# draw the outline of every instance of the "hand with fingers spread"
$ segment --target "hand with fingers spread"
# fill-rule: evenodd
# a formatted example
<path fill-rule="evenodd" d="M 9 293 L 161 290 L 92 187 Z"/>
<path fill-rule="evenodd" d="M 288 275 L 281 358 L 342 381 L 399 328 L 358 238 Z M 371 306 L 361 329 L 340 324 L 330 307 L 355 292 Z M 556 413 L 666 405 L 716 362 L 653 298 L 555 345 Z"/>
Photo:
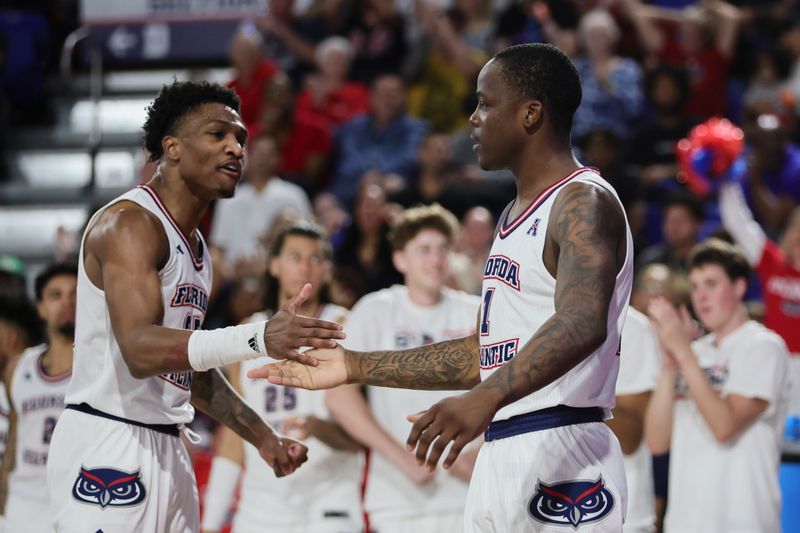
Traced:
<path fill-rule="evenodd" d="M 300 362 L 306 365 L 317 365 L 317 360 L 307 353 L 298 352 L 301 347 L 324 348 L 334 348 L 338 345 L 336 341 L 346 338 L 340 324 L 298 315 L 297 311 L 312 293 L 312 286 L 306 283 L 297 295 L 271 317 L 267 324 L 264 335 L 265 344 L 269 356 L 276 359 L 287 359 Z"/>
<path fill-rule="evenodd" d="M 310 366 L 302 361 L 287 361 L 269 364 L 257 369 L 250 370 L 246 375 L 250 378 L 265 378 L 272 384 L 303 388 L 311 390 L 328 389 L 348 382 L 348 373 L 345 361 L 345 350 L 339 345 L 332 349 L 320 349 L 310 350 L 305 354 L 316 361 L 316 366 Z"/>
<path fill-rule="evenodd" d="M 415 451 L 417 462 L 421 465 L 426 465 L 430 470 L 434 469 L 447 446 L 452 442 L 449 452 L 443 463 L 444 469 L 449 469 L 455 461 L 464 447 L 486 430 L 497 409 L 496 404 L 487 397 L 479 387 L 459 396 L 447 398 L 435 404 L 427 411 L 409 416 L 408 420 L 414 424 L 407 440 L 408 451 Z"/>
<path fill-rule="evenodd" d="M 302 465 L 307 459 L 307 447 L 303 444 L 291 438 L 273 433 L 269 433 L 263 440 L 259 448 L 259 453 L 268 465 L 273 468 L 276 477 L 282 477 L 290 474 Z"/>

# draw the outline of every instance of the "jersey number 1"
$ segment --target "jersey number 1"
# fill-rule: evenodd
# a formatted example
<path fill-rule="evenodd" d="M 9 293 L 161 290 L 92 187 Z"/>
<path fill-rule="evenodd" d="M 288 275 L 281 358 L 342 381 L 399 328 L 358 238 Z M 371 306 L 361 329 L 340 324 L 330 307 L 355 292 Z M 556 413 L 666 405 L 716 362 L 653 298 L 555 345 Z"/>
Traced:
<path fill-rule="evenodd" d="M 496 288 L 487 288 L 483 298 L 480 327 L 480 335 L 485 336 L 489 335 L 489 330 L 490 324 L 489 317 L 489 313 L 495 289 Z"/>

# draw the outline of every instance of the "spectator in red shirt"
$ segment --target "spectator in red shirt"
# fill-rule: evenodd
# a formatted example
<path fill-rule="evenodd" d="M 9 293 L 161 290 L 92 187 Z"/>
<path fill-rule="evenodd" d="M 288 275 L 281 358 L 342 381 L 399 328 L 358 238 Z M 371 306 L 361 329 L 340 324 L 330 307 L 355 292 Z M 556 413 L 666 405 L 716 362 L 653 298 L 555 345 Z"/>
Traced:
<path fill-rule="evenodd" d="M 367 111 L 369 107 L 369 93 L 367 87 L 361 83 L 348 81 L 353 57 L 353 48 L 349 41 L 342 37 L 334 36 L 326 39 L 317 46 L 315 54 L 317 70 L 306 77 L 306 87 L 298 96 L 295 111 L 295 119 L 301 115 L 312 114 L 325 121 L 331 127 L 341 124 L 356 115 Z"/>
<path fill-rule="evenodd" d="M 684 66 L 690 72 L 691 90 L 686 112 L 699 117 L 724 116 L 726 110 L 727 72 L 736 41 L 740 17 L 740 9 L 720 0 L 709 0 L 702 3 L 702 7 L 692 6 L 679 11 L 643 5 L 640 0 L 622 0 L 626 7 L 625 11 L 631 16 L 640 40 L 650 55 L 655 57 L 658 62 Z"/>
<path fill-rule="evenodd" d="M 241 116 L 248 130 L 255 127 L 259 120 L 262 112 L 263 98 L 266 86 L 279 69 L 276 64 L 264 57 L 262 37 L 253 24 L 244 24 L 237 32 L 232 42 L 230 50 L 230 60 L 235 72 L 235 78 L 227 84 L 238 94 L 241 102 Z"/>

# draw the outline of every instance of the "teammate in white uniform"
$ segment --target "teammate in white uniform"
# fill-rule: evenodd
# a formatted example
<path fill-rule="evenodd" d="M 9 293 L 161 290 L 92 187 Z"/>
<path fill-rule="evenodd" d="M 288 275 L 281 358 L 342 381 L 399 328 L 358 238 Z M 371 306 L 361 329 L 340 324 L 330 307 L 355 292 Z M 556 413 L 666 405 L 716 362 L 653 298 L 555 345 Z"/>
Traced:
<path fill-rule="evenodd" d="M 246 379 L 245 372 L 260 365 L 262 361 L 254 360 L 231 366 L 228 370 L 233 385 L 267 423 L 302 441 L 309 448 L 309 461 L 301 470 L 289 477 L 277 479 L 258 456 L 258 451 L 227 428 L 221 429 L 206 491 L 202 530 L 207 533 L 220 530 L 228 513 L 242 469 L 240 498 L 231 529 L 236 533 L 278 531 L 285 533 L 354 533 L 360 531 L 358 452 L 362 447 L 333 423 L 325 405 L 324 392 L 299 390 Z M 256 315 L 250 320 L 262 320 L 298 292 L 304 283 L 311 283 L 315 290 L 301 308 L 300 313 L 342 323 L 347 315 L 347 309 L 329 302 L 329 285 L 332 273 L 332 247 L 322 229 L 308 222 L 297 222 L 280 231 L 271 247 L 266 298 L 267 312 Z"/>
<path fill-rule="evenodd" d="M 684 307 L 681 316 L 664 298 L 651 301 L 648 311 L 665 351 L 661 375 L 648 409 L 646 425 L 646 440 L 653 453 L 670 452 L 669 496 L 664 531 L 671 533 L 743 533 L 747 532 L 776 533 L 780 531 L 780 489 L 778 479 L 783 429 L 789 391 L 788 371 L 789 353 L 781 337 L 748 318 L 742 303 L 751 269 L 740 250 L 723 241 L 710 240 L 695 248 L 688 258 L 692 305 L 708 334 L 692 342 L 692 323 Z"/>
<path fill-rule="evenodd" d="M 621 531 L 626 509 L 625 475 L 618 440 L 603 422 L 614 405 L 620 335 L 630 295 L 632 278 L 632 243 L 623 208 L 612 187 L 593 170 L 579 167 L 570 144 L 571 119 L 581 99 L 580 79 L 569 58 L 552 45 L 526 44 L 502 50 L 480 71 L 477 87 L 478 107 L 470 118 L 481 166 L 486 169 L 509 168 L 517 178 L 517 197 L 503 213 L 484 273 L 483 294 L 478 335 L 399 352 L 355 352 L 342 349 L 314 351 L 320 365 L 311 367 L 299 362 L 279 363 L 250 373 L 250 377 L 268 377 L 271 382 L 315 388 L 333 386 L 345 381 L 385 386 L 426 389 L 472 389 L 467 393 L 441 401 L 424 413 L 411 417 L 416 420 L 406 443 L 432 469 L 446 450 L 445 469 L 451 466 L 463 448 L 486 429 L 486 442 L 481 448 L 470 485 L 465 514 L 465 531 L 562 531 L 567 526 L 583 531 Z"/>
<path fill-rule="evenodd" d="M 45 325 L 48 343 L 29 348 L 20 355 L 9 360 L 3 369 L 2 379 L 10 398 L 11 412 L 9 432 L 13 439 L 8 445 L 9 454 L 13 455 L 4 466 L 9 470 L 5 508 L 6 531 L 52 531 L 49 513 L 47 493 L 41 489 L 46 484 L 46 467 L 51 437 L 57 421 L 64 408 L 64 399 L 71 371 L 75 325 L 75 306 L 77 266 L 67 263 L 56 263 L 47 267 L 34 281 L 38 314 Z"/>
<path fill-rule="evenodd" d="M 102 207 L 89 221 L 80 247 L 74 365 L 64 411 L 54 432 L 47 471 L 51 516 L 58 531 L 196 531 L 199 527 L 197 490 L 188 454 L 178 436 L 178 425 L 192 421 L 194 404 L 253 443 L 278 476 L 290 473 L 305 460 L 305 446 L 274 433 L 232 390 L 217 368 L 235 362 L 269 355 L 296 357 L 308 362 L 311 358 L 296 353 L 302 345 L 331 346 L 343 335 L 338 325 L 295 315 L 295 310 L 309 293 L 310 285 L 269 321 L 199 332 L 207 305 L 212 270 L 207 248 L 197 227 L 212 199 L 232 196 L 240 177 L 247 133 L 241 121 L 235 92 L 213 83 L 176 82 L 163 88 L 149 109 L 144 129 L 145 147 L 159 164 L 153 179 Z"/>
<path fill-rule="evenodd" d="M 658 340 L 646 316 L 633 307 L 629 307 L 622 335 L 620 365 L 616 388 L 616 405 L 613 412 L 614 418 L 606 421 L 619 439 L 622 449 L 628 489 L 628 500 L 627 515 L 624 527 L 624 533 L 653 533 L 655 529 L 655 505 L 652 457 L 643 440 L 644 420 L 649 399 L 658 379 L 660 364 Z"/>
<path fill-rule="evenodd" d="M 367 402 L 358 385 L 347 385 L 328 392 L 331 410 L 344 428 L 370 450 L 365 489 L 365 509 L 369 516 L 369 526 L 379 533 L 434 531 L 461 531 L 468 481 L 479 444 L 475 446 L 470 460 L 462 456 L 463 467 L 433 474 L 418 465 L 403 445 L 411 426 L 406 415 L 424 410 L 451 393 L 440 391 L 418 391 L 377 387 L 367 387 Z M 475 316 L 480 304 L 479 297 L 444 287 L 448 274 L 448 255 L 459 226 L 457 219 L 439 205 L 406 209 L 394 222 L 389 236 L 393 249 L 394 266 L 404 275 L 404 283 L 364 296 L 353 309 L 347 323 L 348 337 L 345 345 L 350 349 L 405 349 L 466 336 L 475 333 Z"/>

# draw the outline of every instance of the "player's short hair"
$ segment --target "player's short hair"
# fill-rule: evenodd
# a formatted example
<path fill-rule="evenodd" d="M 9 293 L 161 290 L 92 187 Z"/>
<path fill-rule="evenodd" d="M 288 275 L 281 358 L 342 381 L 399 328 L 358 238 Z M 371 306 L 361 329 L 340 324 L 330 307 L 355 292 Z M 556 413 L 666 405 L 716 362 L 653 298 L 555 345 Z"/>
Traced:
<path fill-rule="evenodd" d="M 689 271 L 708 265 L 713 264 L 720 265 L 731 280 L 734 281 L 740 278 L 748 281 L 751 275 L 752 269 L 743 252 L 736 246 L 723 240 L 716 238 L 710 238 L 694 247 L 690 254 L 688 259 Z"/>
<path fill-rule="evenodd" d="M 455 240 L 459 228 L 459 224 L 455 215 L 437 203 L 431 205 L 414 207 L 404 210 L 392 224 L 388 235 L 388 239 L 394 251 L 402 250 L 408 242 L 424 229 L 431 229 L 439 232 L 445 236 L 450 244 Z"/>
<path fill-rule="evenodd" d="M 528 43 L 509 47 L 497 53 L 493 59 L 501 65 L 501 77 L 510 88 L 524 98 L 541 101 L 555 133 L 565 138 L 569 136 L 572 127 L 573 117 L 582 99 L 581 80 L 576 68 L 567 55 L 552 44 Z"/>
<path fill-rule="evenodd" d="M 305 220 L 299 220 L 291 223 L 277 234 L 269 249 L 268 265 L 273 258 L 279 256 L 288 237 L 293 236 L 304 237 L 319 242 L 323 254 L 326 260 L 333 261 L 333 247 L 326 231 L 316 223 Z M 279 280 L 273 276 L 267 267 L 264 301 L 264 308 L 272 312 L 277 312 L 279 305 Z M 329 284 L 324 284 L 319 291 L 319 299 L 321 303 L 326 304 L 332 302 Z"/>
<path fill-rule="evenodd" d="M 186 116 L 203 104 L 212 103 L 220 103 L 233 109 L 238 113 L 240 109 L 240 100 L 236 93 L 231 89 L 218 84 L 204 81 L 175 81 L 168 85 L 164 85 L 155 99 L 147 108 L 147 117 L 143 127 L 143 144 L 150 154 L 149 160 L 154 162 L 160 160 L 163 155 L 162 139 L 168 135 L 174 135 L 177 129 Z"/>
<path fill-rule="evenodd" d="M 26 344 L 29 346 L 39 343 L 43 337 L 43 324 L 34 305 L 27 296 L 20 297 L 16 296 L 14 297 L 0 297 L 0 321 L 18 330 L 24 335 Z"/>
<path fill-rule="evenodd" d="M 55 277 L 61 275 L 69 275 L 77 278 L 78 274 L 78 267 L 76 263 L 70 262 L 57 262 L 49 265 L 41 272 L 36 276 L 34 284 L 36 301 L 38 302 L 42 300 L 44 289 L 49 282 Z"/>

